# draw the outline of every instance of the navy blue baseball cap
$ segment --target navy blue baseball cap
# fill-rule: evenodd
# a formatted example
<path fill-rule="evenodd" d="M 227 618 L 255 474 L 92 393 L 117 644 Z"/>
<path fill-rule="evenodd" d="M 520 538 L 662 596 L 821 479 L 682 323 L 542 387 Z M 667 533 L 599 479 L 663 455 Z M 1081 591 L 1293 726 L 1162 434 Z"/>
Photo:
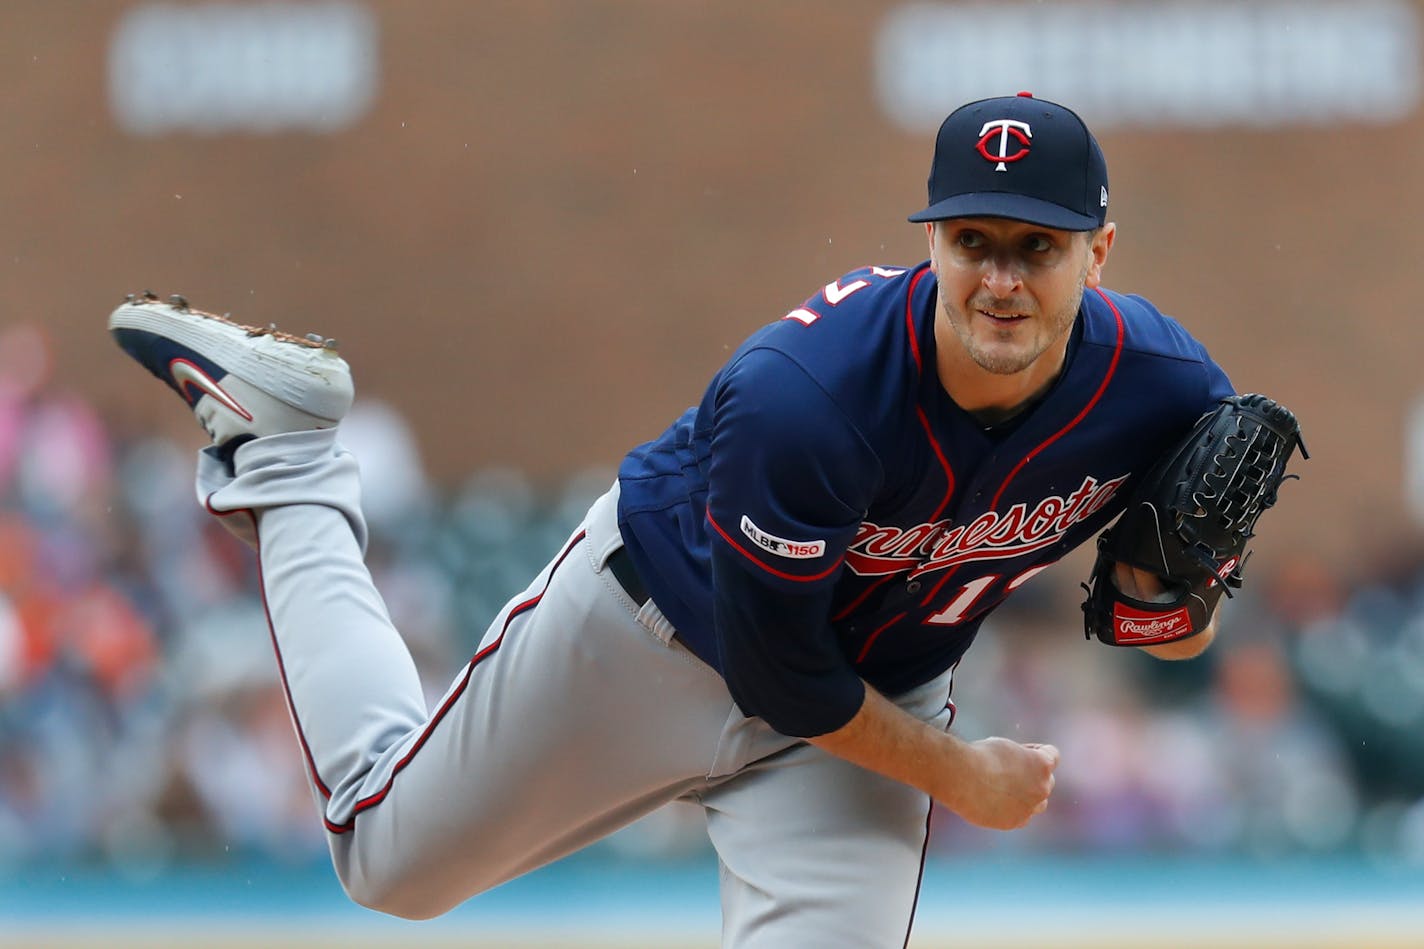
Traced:
<path fill-rule="evenodd" d="M 1108 198 L 1106 162 L 1099 145 L 1081 118 L 1067 107 L 1022 92 L 1017 95 L 975 101 L 958 108 L 947 117 L 939 129 L 928 185 L 929 206 L 908 218 L 914 223 L 962 217 L 996 217 L 1023 221 L 1061 230 L 1087 231 L 1105 223 Z"/>

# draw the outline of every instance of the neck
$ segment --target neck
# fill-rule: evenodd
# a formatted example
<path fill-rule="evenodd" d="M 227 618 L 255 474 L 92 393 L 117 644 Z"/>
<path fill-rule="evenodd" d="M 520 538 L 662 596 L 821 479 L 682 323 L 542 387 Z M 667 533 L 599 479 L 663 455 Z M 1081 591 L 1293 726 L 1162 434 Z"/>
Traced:
<path fill-rule="evenodd" d="M 1053 342 L 1031 365 L 1017 373 L 1005 374 L 991 372 L 974 361 L 944 318 L 935 320 L 936 358 L 937 370 L 942 387 L 955 403 L 983 425 L 995 425 L 1010 419 L 1031 407 L 1045 395 L 1063 371 L 1070 332 Z"/>

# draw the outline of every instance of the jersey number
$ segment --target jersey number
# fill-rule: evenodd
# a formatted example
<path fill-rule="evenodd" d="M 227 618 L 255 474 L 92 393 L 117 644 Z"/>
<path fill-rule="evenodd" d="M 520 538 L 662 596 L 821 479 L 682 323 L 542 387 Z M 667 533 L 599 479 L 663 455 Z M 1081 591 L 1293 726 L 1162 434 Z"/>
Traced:
<path fill-rule="evenodd" d="M 834 307 L 856 292 L 871 285 L 868 279 L 857 279 L 843 286 L 839 280 L 826 284 L 822 291 L 822 296 L 828 306 Z M 822 314 L 803 306 L 792 311 L 782 319 L 794 319 L 808 326 L 820 318 Z M 874 266 L 869 269 L 872 276 L 884 278 L 897 277 L 906 271 L 902 268 L 887 268 Z"/>
<path fill-rule="evenodd" d="M 923 622 L 934 625 L 957 625 L 963 621 L 988 588 L 1000 579 L 1000 575 L 991 574 L 976 579 L 964 585 L 946 607 L 928 618 Z M 1045 564 L 1031 568 L 1016 576 L 1006 584 L 1003 591 L 1004 596 L 1015 590 L 1052 564 Z"/>

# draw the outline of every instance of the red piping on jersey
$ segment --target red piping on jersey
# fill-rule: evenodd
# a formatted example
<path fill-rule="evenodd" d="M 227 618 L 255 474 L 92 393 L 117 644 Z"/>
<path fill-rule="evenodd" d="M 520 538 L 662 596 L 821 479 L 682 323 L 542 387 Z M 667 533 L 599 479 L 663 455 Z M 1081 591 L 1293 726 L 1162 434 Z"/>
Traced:
<path fill-rule="evenodd" d="M 872 592 L 893 578 L 894 574 L 887 574 L 870 585 L 854 600 L 832 618 L 835 623 L 844 619 L 864 602 Z"/>
<path fill-rule="evenodd" d="M 903 618 L 906 614 L 902 612 L 898 614 L 883 624 L 872 632 L 863 645 L 855 661 L 857 664 L 863 661 L 880 634 Z"/>
<path fill-rule="evenodd" d="M 952 497 L 954 484 L 954 477 L 951 466 L 934 436 L 930 423 L 922 407 L 917 406 L 917 412 L 921 423 L 925 430 L 926 435 L 935 454 L 944 469 L 947 480 L 947 491 L 941 503 L 934 513 L 933 519 L 938 520 Z M 921 605 L 926 606 L 932 601 L 950 575 L 954 573 L 957 567 L 951 567 L 934 587 Z"/>
<path fill-rule="evenodd" d="M 844 555 L 838 558 L 821 573 L 810 576 L 799 576 L 780 571 L 763 563 L 747 551 L 722 528 L 713 518 L 710 509 L 707 512 L 707 521 L 720 536 L 735 550 L 761 569 L 779 578 L 799 582 L 813 582 L 823 579 L 831 574 L 842 562 Z"/>
<path fill-rule="evenodd" d="M 947 569 L 944 574 L 931 590 L 927 596 L 921 603 L 921 607 L 927 607 L 938 595 L 940 591 L 948 580 L 958 571 L 960 564 L 955 564 Z"/>
<path fill-rule="evenodd" d="M 936 520 L 940 517 L 952 497 L 955 482 L 955 478 L 951 466 L 933 433 L 931 425 L 922 406 L 916 405 L 916 411 L 920 422 L 925 431 L 927 438 L 934 453 L 944 470 L 947 483 L 945 495 L 931 517 Z"/>
<path fill-rule="evenodd" d="M 954 484 L 954 476 L 950 465 L 940 446 L 934 436 L 929 422 L 921 406 L 917 406 L 917 413 L 933 450 L 945 471 L 948 484 L 946 494 L 941 503 L 934 513 L 933 518 L 938 520 L 952 497 Z M 932 601 L 947 580 L 955 571 L 958 567 L 951 567 L 929 593 L 921 605 L 926 606 Z"/>
<path fill-rule="evenodd" d="M 907 293 L 907 298 L 905 312 L 909 343 L 917 371 L 923 373 L 922 359 L 918 343 L 913 310 L 913 296 L 919 281 L 931 271 L 927 268 L 912 278 Z"/>
<path fill-rule="evenodd" d="M 995 509 L 1008 485 L 1024 466 L 1038 454 L 1065 434 L 1082 421 L 1097 404 L 1115 373 L 1123 347 L 1125 330 L 1123 318 L 1119 310 L 1101 289 L 1095 290 L 1107 304 L 1116 318 L 1117 332 L 1115 347 L 1109 366 L 1097 390 L 1087 404 L 1067 425 L 1024 456 L 1009 474 L 995 495 L 989 507 L 990 511 Z"/>

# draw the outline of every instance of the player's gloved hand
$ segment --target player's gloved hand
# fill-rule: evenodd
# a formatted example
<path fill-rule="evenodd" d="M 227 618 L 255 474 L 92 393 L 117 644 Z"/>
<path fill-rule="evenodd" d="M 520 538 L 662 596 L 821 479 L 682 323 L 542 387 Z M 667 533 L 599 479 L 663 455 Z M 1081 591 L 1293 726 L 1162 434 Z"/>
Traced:
<path fill-rule="evenodd" d="M 1261 394 L 1230 396 L 1200 418 L 1188 434 L 1138 481 L 1119 521 L 1099 536 L 1097 557 L 1083 606 L 1087 636 L 1119 646 L 1151 646 L 1177 642 L 1208 630 L 1219 598 L 1242 586 L 1248 544 L 1261 513 L 1275 504 L 1290 459 L 1297 448 L 1307 458 L 1298 422 L 1288 409 Z M 1139 597 L 1112 579 L 1122 564 L 1156 575 L 1171 596 Z"/>
<path fill-rule="evenodd" d="M 1122 563 L 1116 563 L 1111 580 L 1120 593 L 1139 602 L 1166 603 L 1174 599 L 1175 595 L 1161 578 L 1156 575 Z M 1209 648 L 1215 638 L 1219 610 L 1212 613 L 1205 627 L 1192 636 L 1154 645 L 1145 645 L 1138 648 L 1158 659 L 1175 660 L 1194 658 Z"/>
<path fill-rule="evenodd" d="M 1113 570 L 1113 582 L 1119 591 L 1140 600 L 1152 602 L 1169 602 L 1174 596 L 1163 580 L 1154 574 L 1123 563 L 1115 563 Z"/>
<path fill-rule="evenodd" d="M 1024 826 L 1033 817 L 1045 810 L 1055 782 L 1054 772 L 1059 762 L 1059 750 L 1052 745 L 1038 744 L 1021 744 L 1005 738 L 992 737 L 961 745 L 964 753 L 946 787 L 935 795 L 939 801 L 970 823 L 990 829 L 1011 830 Z"/>

